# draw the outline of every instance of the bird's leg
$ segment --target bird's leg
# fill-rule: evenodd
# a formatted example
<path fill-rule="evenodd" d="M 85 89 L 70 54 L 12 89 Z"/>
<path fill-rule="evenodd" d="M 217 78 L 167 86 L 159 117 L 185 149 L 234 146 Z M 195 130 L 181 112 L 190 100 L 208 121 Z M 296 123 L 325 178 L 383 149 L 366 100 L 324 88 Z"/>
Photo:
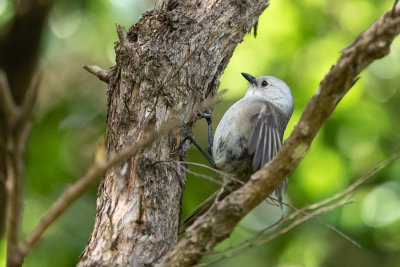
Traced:
<path fill-rule="evenodd" d="M 200 117 L 204 118 L 207 120 L 208 128 L 208 154 L 212 156 L 213 139 L 212 134 L 212 115 L 213 107 L 209 108 L 208 113 L 204 113 L 202 112 L 198 115 L 200 115 Z"/>
<path fill-rule="evenodd" d="M 211 155 L 206 152 L 200 145 L 194 137 L 189 131 L 186 127 L 186 126 L 182 125 L 181 128 L 183 132 L 186 136 L 185 138 L 190 140 L 199 150 L 207 160 L 212 166 L 212 167 L 216 168 L 215 162 L 214 161 Z"/>
<path fill-rule="evenodd" d="M 214 161 L 211 155 L 206 152 L 200 145 L 194 137 L 190 132 L 185 125 L 182 125 L 181 127 L 182 131 L 185 136 L 180 143 L 176 151 L 180 150 L 185 142 L 188 140 L 190 140 L 199 150 L 207 160 L 212 166 L 212 167 L 216 168 L 215 162 Z"/>

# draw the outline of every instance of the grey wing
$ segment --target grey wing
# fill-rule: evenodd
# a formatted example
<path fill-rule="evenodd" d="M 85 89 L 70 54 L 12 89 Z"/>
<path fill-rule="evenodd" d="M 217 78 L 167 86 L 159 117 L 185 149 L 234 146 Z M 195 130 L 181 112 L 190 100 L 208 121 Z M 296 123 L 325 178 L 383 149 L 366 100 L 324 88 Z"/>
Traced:
<path fill-rule="evenodd" d="M 276 155 L 282 144 L 283 133 L 282 126 L 283 121 L 280 121 L 282 117 L 280 113 L 274 105 L 267 103 L 260 112 L 256 114 L 251 117 L 252 129 L 249 140 L 248 147 L 248 151 L 249 155 L 253 155 L 252 166 L 253 171 L 256 171 L 260 169 Z"/>

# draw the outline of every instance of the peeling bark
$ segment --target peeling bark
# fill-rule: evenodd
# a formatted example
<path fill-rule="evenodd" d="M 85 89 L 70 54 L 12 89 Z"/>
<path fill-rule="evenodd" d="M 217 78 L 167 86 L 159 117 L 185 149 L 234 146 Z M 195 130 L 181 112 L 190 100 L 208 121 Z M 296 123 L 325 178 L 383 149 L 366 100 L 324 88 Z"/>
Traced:
<path fill-rule="evenodd" d="M 117 63 L 108 74 L 108 108 L 106 146 L 109 155 L 113 155 L 127 145 L 139 140 L 152 129 L 158 129 L 163 121 L 168 118 L 173 110 L 190 109 L 216 91 L 219 84 L 219 79 L 237 45 L 258 20 L 259 16 L 268 5 L 268 1 L 207 1 L 194 0 L 186 1 L 157 1 L 158 9 L 144 13 L 143 17 L 126 33 L 122 27 L 117 26 L 119 41 L 115 47 Z M 185 173 L 179 166 L 157 161 L 185 158 L 186 152 L 182 151 L 175 155 L 170 154 L 181 139 L 180 129 L 176 129 L 160 139 L 149 148 L 131 156 L 122 163 L 108 171 L 99 188 L 95 226 L 84 252 L 81 257 L 80 266 L 140 266 L 156 264 L 164 254 L 171 250 L 177 244 L 182 195 L 185 185 Z"/>

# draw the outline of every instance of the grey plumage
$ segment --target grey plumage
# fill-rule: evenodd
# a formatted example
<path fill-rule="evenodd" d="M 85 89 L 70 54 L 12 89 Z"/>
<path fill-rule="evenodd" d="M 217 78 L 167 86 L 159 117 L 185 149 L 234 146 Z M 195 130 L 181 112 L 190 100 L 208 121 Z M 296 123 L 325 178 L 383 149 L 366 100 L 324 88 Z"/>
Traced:
<path fill-rule="evenodd" d="M 245 73 L 241 74 L 250 82 L 250 86 L 245 96 L 229 108 L 222 118 L 215 132 L 212 152 L 217 168 L 223 171 L 237 179 L 243 181 L 247 181 L 252 174 L 261 168 L 273 158 L 279 150 L 283 142 L 283 135 L 294 108 L 294 101 L 289 87 L 282 81 L 277 78 L 270 76 L 262 76 L 257 78 Z M 205 213 L 218 196 L 220 201 L 227 195 L 241 186 L 243 184 L 236 181 L 227 181 L 227 184 L 208 199 L 187 218 L 181 228 L 181 233 L 193 223 L 196 218 Z M 282 185 L 276 189 L 275 193 L 279 201 L 282 202 Z"/>

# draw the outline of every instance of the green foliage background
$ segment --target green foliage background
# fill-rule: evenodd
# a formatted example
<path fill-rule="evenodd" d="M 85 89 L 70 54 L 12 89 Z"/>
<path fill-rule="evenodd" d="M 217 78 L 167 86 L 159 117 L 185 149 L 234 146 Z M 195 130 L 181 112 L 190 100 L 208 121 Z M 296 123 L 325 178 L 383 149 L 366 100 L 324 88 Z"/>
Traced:
<path fill-rule="evenodd" d="M 105 67 L 114 65 L 113 43 L 117 40 L 115 23 L 129 27 L 136 22 L 144 11 L 152 9 L 153 1 L 107 0 L 56 0 L 43 38 L 41 65 L 45 71 L 32 134 L 27 153 L 27 176 L 25 189 L 23 233 L 28 233 L 67 184 L 72 183 L 82 174 L 93 160 L 97 141 L 105 133 L 106 97 L 106 85 L 84 71 L 79 64 L 94 64 Z M 216 105 L 214 111 L 214 127 L 225 110 L 245 93 L 247 84 L 239 72 L 247 72 L 255 76 L 274 75 L 286 81 L 294 93 L 296 108 L 285 135 L 289 136 L 307 102 L 317 89 L 320 82 L 340 55 L 340 51 L 349 44 L 379 16 L 392 7 L 393 0 L 339 0 L 335 1 L 309 0 L 298 1 L 272 0 L 270 7 L 260 16 L 257 38 L 249 33 L 237 48 L 221 80 L 220 89 L 228 89 L 221 102 Z M 400 38 L 393 43 L 390 55 L 375 62 L 361 74 L 361 79 L 344 98 L 317 137 L 303 161 L 291 176 L 285 201 L 299 208 L 330 196 L 343 189 L 400 147 Z M 357 190 L 353 197 L 355 202 L 304 224 L 271 242 L 219 263 L 214 266 L 307 266 L 400 266 L 400 162 L 395 162 Z M 26 259 L 25 266 L 70 266 L 75 264 L 89 237 L 95 219 L 96 187 L 80 199 L 52 226 L 38 246 Z M 263 203 L 243 221 L 231 237 L 221 247 L 252 237 L 259 230 L 279 219 L 283 212 L 279 208 Z M 217 188 L 215 184 L 192 175 L 188 175 L 183 207 L 183 216 L 187 216 L 191 211 Z M 13 17 L 11 1 L 0 0 L 0 29 Z M 206 124 L 202 120 L 194 127 L 196 136 L 206 148 Z M 360 249 L 330 229 L 323 222 L 332 225 L 360 244 Z M 189 150 L 189 161 L 206 163 L 194 148 Z M 0 241 L 0 265 L 5 265 L 5 239 Z M 189 167 L 195 172 L 212 174 L 201 168 Z"/>

